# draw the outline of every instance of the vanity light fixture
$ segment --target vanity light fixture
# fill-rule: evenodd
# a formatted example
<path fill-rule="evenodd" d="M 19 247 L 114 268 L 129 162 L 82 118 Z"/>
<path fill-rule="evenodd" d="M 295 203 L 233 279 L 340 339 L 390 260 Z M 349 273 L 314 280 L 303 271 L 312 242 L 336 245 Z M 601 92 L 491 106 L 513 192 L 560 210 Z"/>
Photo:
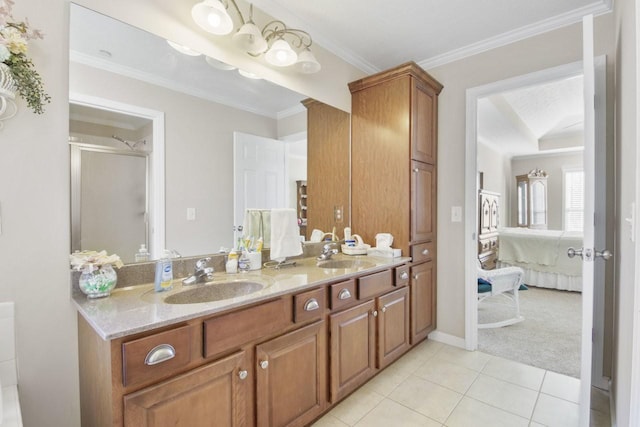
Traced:
<path fill-rule="evenodd" d="M 186 46 L 167 40 L 167 43 L 173 48 L 179 52 L 186 55 L 196 57 L 201 55 L 201 53 L 194 50 Z"/>
<path fill-rule="evenodd" d="M 263 54 L 266 62 L 273 66 L 282 67 L 294 66 L 297 71 L 308 74 L 319 72 L 322 67 L 311 51 L 312 41 L 311 36 L 306 31 L 287 27 L 284 22 L 277 20 L 270 21 L 261 29 L 253 22 L 253 7 L 251 3 L 249 19 L 245 20 L 235 0 L 203 0 L 192 7 L 192 16 L 194 20 L 203 30 L 216 35 L 225 35 L 231 33 L 233 29 L 233 22 L 228 12 L 229 6 L 233 6 L 240 21 L 240 28 L 233 36 L 233 41 L 238 48 L 254 57 L 258 57 Z M 298 53 L 293 49 L 299 49 Z"/>

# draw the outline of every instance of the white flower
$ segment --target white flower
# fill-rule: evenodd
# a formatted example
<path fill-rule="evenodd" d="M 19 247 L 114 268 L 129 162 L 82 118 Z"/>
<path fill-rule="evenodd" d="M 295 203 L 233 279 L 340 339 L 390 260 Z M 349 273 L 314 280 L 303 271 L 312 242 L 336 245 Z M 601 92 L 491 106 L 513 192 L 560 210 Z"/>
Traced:
<path fill-rule="evenodd" d="M 92 265 L 101 266 L 107 264 L 112 264 L 117 268 L 121 268 L 123 264 L 119 256 L 115 254 L 109 255 L 104 250 L 99 252 L 95 251 L 81 251 L 70 254 L 70 263 L 73 269 L 80 270 L 87 266 Z"/>
<path fill-rule="evenodd" d="M 1 44 L 0 45 L 0 63 L 1 63 L 5 61 L 9 58 L 11 54 L 9 50 L 5 45 Z"/>
<path fill-rule="evenodd" d="M 8 27 L 1 31 L 0 33 L 4 39 L 4 43 L 11 53 L 16 54 L 27 54 L 27 40 L 24 38 L 22 33 L 17 29 L 12 27 Z"/>

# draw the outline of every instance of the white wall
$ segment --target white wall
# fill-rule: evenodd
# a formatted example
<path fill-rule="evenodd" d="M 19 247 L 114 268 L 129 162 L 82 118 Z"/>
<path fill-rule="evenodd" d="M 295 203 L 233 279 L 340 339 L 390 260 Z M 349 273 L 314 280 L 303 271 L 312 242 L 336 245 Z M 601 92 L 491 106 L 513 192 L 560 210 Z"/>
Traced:
<path fill-rule="evenodd" d="M 427 70 L 445 86 L 439 97 L 439 113 L 438 180 L 439 184 L 438 199 L 438 235 L 447 237 L 438 239 L 438 306 L 447 308 L 438 312 L 437 327 L 440 332 L 462 338 L 464 334 L 465 289 L 464 284 L 464 261 L 460 255 L 464 250 L 464 222 L 452 223 L 449 218 L 451 206 L 464 206 L 465 144 L 466 89 L 580 60 L 582 55 L 582 38 L 581 25 L 576 24 L 527 39 L 448 64 Z M 595 18 L 596 55 L 608 54 L 610 62 L 615 54 L 612 48 L 613 18 L 611 14 Z"/>
<path fill-rule="evenodd" d="M 514 183 L 512 187 L 511 212 L 511 219 L 510 226 L 517 226 L 517 202 L 515 192 L 515 176 L 526 174 L 534 168 L 544 169 L 548 174 L 547 183 L 547 228 L 551 230 L 563 230 L 563 168 L 582 168 L 583 162 L 583 152 L 575 152 L 573 153 L 567 153 L 547 155 L 524 156 L 514 157 L 511 163 L 511 174 L 510 181 Z"/>

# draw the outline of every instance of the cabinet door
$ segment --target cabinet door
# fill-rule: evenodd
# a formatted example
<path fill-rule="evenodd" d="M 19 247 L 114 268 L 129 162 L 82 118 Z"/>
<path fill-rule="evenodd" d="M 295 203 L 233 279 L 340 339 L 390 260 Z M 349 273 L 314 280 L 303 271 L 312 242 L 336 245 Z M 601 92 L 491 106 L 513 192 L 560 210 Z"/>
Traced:
<path fill-rule="evenodd" d="M 256 373 L 257 425 L 274 427 L 279 426 L 304 426 L 318 416 L 326 408 L 326 362 L 327 358 L 326 339 L 326 322 L 320 321 L 269 341 L 256 347 L 257 369 Z"/>
<path fill-rule="evenodd" d="M 431 164 L 436 164 L 437 112 L 437 99 L 433 90 L 427 86 L 416 83 L 412 89 L 412 128 L 411 149 L 412 159 Z"/>
<path fill-rule="evenodd" d="M 252 423 L 247 419 L 248 397 L 248 388 L 252 382 L 247 367 L 246 353 L 242 351 L 169 380 L 128 395 L 124 397 L 124 427 L 171 427 L 175 426 L 208 427 L 214 424 L 218 426 L 247 426 Z"/>
<path fill-rule="evenodd" d="M 435 266 L 433 261 L 430 261 L 411 266 L 411 281 L 410 285 L 411 291 L 411 345 L 415 344 L 425 338 L 431 331 L 435 329 L 436 321 L 436 309 Z"/>
<path fill-rule="evenodd" d="M 375 304 L 372 300 L 330 316 L 330 341 L 331 349 L 330 376 L 331 402 L 335 403 L 364 382 L 374 374 L 375 368 L 375 319 L 374 314 Z"/>
<path fill-rule="evenodd" d="M 413 244 L 422 241 L 431 240 L 435 233 L 436 207 L 436 179 L 434 166 L 420 162 L 412 161 L 411 204 L 411 239 Z"/>
<path fill-rule="evenodd" d="M 409 348 L 409 295 L 407 287 L 403 287 L 378 298 L 378 322 L 378 367 L 383 368 L 406 352 Z"/>

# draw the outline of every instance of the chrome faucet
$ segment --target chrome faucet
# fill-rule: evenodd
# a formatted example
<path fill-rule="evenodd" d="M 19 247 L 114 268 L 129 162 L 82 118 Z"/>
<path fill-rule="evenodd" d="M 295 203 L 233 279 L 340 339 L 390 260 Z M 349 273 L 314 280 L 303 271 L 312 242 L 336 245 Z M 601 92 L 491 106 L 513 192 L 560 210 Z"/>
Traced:
<path fill-rule="evenodd" d="M 337 245 L 334 243 L 328 243 L 323 246 L 323 251 L 317 258 L 318 261 L 329 260 L 332 256 L 333 255 L 338 253 L 338 249 L 337 248 L 333 248 L 331 247 Z"/>
<path fill-rule="evenodd" d="M 182 280 L 183 285 L 191 285 L 204 282 L 213 278 L 212 276 L 214 271 L 213 267 L 208 267 L 207 262 L 211 261 L 211 257 L 208 257 L 197 260 L 195 267 L 195 270 L 193 274 Z"/>

